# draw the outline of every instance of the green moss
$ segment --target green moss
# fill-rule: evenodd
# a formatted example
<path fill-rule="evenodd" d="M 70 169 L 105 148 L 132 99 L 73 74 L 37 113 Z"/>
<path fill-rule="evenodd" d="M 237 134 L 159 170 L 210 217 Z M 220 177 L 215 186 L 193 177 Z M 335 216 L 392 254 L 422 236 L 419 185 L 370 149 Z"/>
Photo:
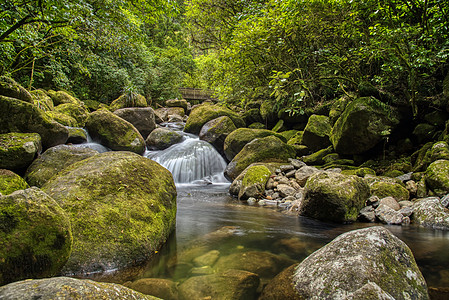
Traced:
<path fill-rule="evenodd" d="M 267 181 L 271 175 L 271 172 L 266 166 L 262 165 L 258 165 L 256 166 L 250 167 L 247 171 L 243 179 L 242 184 L 244 186 L 255 184 L 259 184 L 264 187 Z"/>
<path fill-rule="evenodd" d="M 47 94 L 45 91 L 38 89 L 40 90 L 35 90 L 30 92 L 33 98 L 33 103 L 40 109 L 44 111 L 51 111 L 54 109 L 54 105 L 52 100 L 51 99 Z"/>
<path fill-rule="evenodd" d="M 365 167 L 361 167 L 363 168 L 358 168 L 351 170 L 344 170 L 343 169 L 342 174 L 347 175 L 356 175 L 360 177 L 365 177 L 367 174 L 376 176 L 376 172 L 373 169 Z"/>
<path fill-rule="evenodd" d="M 437 160 L 429 165 L 426 171 L 426 182 L 431 190 L 432 190 L 439 196 L 443 196 L 449 192 L 449 160 Z"/>
<path fill-rule="evenodd" d="M 0 194 L 6 195 L 10 194 L 15 191 L 20 190 L 22 190 L 28 188 L 29 186 L 23 178 L 16 174 L 11 171 L 3 169 L 0 169 Z"/>
<path fill-rule="evenodd" d="M 71 103 L 77 105 L 81 105 L 81 101 L 68 93 L 64 91 L 56 91 L 51 90 L 47 91 L 47 93 L 50 98 L 51 98 L 55 106 L 66 103 Z"/>
<path fill-rule="evenodd" d="M 284 122 L 283 120 L 279 120 L 276 124 L 272 129 L 273 132 L 280 132 L 285 130 Z"/>
<path fill-rule="evenodd" d="M 409 200 L 410 195 L 407 189 L 401 185 L 396 183 L 378 181 L 371 184 L 370 185 L 370 189 L 371 195 L 374 195 L 380 197 L 378 198 L 382 198 L 390 196 L 394 198 L 398 201 Z"/>
<path fill-rule="evenodd" d="M 304 131 L 298 131 L 297 133 L 288 140 L 287 144 L 292 145 L 300 145 L 302 143 L 302 139 Z"/>
<path fill-rule="evenodd" d="M 203 125 L 212 120 L 222 116 L 228 116 L 232 120 L 236 127 L 245 127 L 245 122 L 239 115 L 232 111 L 224 107 L 217 105 L 201 105 L 194 108 L 191 112 L 185 126 L 184 131 L 189 133 L 198 134 L 200 131 Z"/>
<path fill-rule="evenodd" d="M 111 111 L 114 111 L 118 109 L 129 107 L 147 107 L 148 105 L 146 99 L 143 95 L 132 93 L 128 94 L 126 94 L 122 95 L 111 103 L 110 106 Z"/>
<path fill-rule="evenodd" d="M 17 83 L 14 79 L 4 76 L 0 76 L 0 95 L 1 95 L 18 99 L 24 101 L 32 103 L 33 101 L 32 97 L 28 91 L 23 87 Z"/>
<path fill-rule="evenodd" d="M 36 133 L 9 133 L 5 134 L 0 134 L 0 168 L 15 170 L 28 167 L 34 159 L 40 152 L 42 150 L 41 137 Z"/>
<path fill-rule="evenodd" d="M 72 126 L 75 127 L 84 127 L 89 111 L 83 106 L 85 105 L 80 104 L 64 103 L 66 104 L 61 104 L 55 107 L 55 111 L 59 112 L 71 117 L 76 120 L 76 125 L 78 126 Z"/>
<path fill-rule="evenodd" d="M 55 111 L 48 111 L 44 113 L 53 120 L 65 126 L 76 127 L 78 127 L 78 124 L 76 120 L 72 117 L 61 112 Z"/>
<path fill-rule="evenodd" d="M 323 158 L 327 155 L 333 152 L 333 148 L 334 147 L 330 146 L 328 148 L 320 150 L 316 152 L 306 156 L 301 157 L 301 160 L 307 164 L 310 165 L 320 165 L 324 163 Z"/>

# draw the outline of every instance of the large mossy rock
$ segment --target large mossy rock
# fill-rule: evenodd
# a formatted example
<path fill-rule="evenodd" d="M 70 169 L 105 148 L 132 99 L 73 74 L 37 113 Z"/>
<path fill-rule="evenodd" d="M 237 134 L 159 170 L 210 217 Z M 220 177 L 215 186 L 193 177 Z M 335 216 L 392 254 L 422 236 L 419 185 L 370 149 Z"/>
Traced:
<path fill-rule="evenodd" d="M 20 281 L 9 284 L 0 288 L 0 299 L 17 300 L 46 300 L 65 299 L 70 300 L 93 299 L 98 299 L 121 300 L 125 299 L 134 300 L 155 300 L 160 299 L 151 296 L 145 295 L 118 284 L 113 283 L 97 282 L 86 279 L 80 279 L 65 277 L 54 277 L 54 278 Z"/>
<path fill-rule="evenodd" d="M 157 128 L 150 133 L 146 140 L 146 143 L 149 148 L 155 150 L 163 150 L 175 144 L 180 143 L 183 139 L 182 134 L 170 129 L 161 127 L 163 128 Z"/>
<path fill-rule="evenodd" d="M 46 116 L 62 125 L 70 127 L 77 127 L 78 125 L 77 121 L 72 117 L 68 115 L 61 112 L 55 111 L 47 111 L 45 112 Z"/>
<path fill-rule="evenodd" d="M 72 103 L 70 104 L 81 105 L 81 101 L 68 93 L 64 91 L 58 91 L 50 90 L 48 91 L 47 92 L 48 96 L 52 99 L 54 106 L 57 106 L 61 104 Z"/>
<path fill-rule="evenodd" d="M 266 184 L 272 173 L 266 166 L 262 165 L 257 165 L 248 167 L 242 181 L 241 187 L 238 196 L 239 200 L 245 200 L 251 197 L 258 198 L 265 192 L 265 188 Z"/>
<path fill-rule="evenodd" d="M 86 122 L 86 128 L 93 140 L 99 141 L 103 145 L 115 151 L 130 151 L 141 155 L 145 150 L 145 141 L 136 128 L 130 123 L 111 112 L 103 109 L 104 110 L 99 110 L 90 114 Z"/>
<path fill-rule="evenodd" d="M 0 168 L 12 170 L 21 170 L 28 167 L 37 156 L 42 149 L 41 138 L 38 133 L 9 133 L 5 134 L 0 134 Z"/>
<path fill-rule="evenodd" d="M 356 220 L 360 209 L 365 206 L 365 202 L 369 197 L 369 187 L 362 178 L 352 175 L 344 175 L 332 172 L 319 172 L 309 177 L 305 186 L 305 197 L 300 207 L 300 214 L 322 220 L 338 222 L 352 222 Z"/>
<path fill-rule="evenodd" d="M 229 134 L 226 138 L 224 142 L 224 152 L 227 159 L 231 161 L 244 147 L 248 143 L 257 138 L 261 138 L 269 136 L 274 136 L 278 138 L 283 142 L 287 142 L 283 135 L 270 130 L 262 129 L 239 128 Z"/>
<path fill-rule="evenodd" d="M 133 107 L 147 107 L 148 105 L 146 99 L 143 95 L 132 93 L 130 94 L 126 94 L 122 95 L 111 103 L 110 106 L 111 111 L 113 111 L 124 108 Z"/>
<path fill-rule="evenodd" d="M 224 146 L 225 140 L 229 134 L 237 129 L 235 125 L 230 118 L 226 116 L 223 116 L 212 120 L 203 125 L 199 134 L 199 138 L 213 145 L 221 155 L 224 155 Z"/>
<path fill-rule="evenodd" d="M 34 90 L 30 92 L 31 96 L 32 96 L 34 105 L 35 105 L 40 109 L 44 111 L 52 111 L 54 108 L 54 104 L 52 100 L 44 90 L 38 89 L 39 90 Z"/>
<path fill-rule="evenodd" d="M 0 285 L 24 279 L 54 276 L 59 272 L 70 256 L 72 245 L 72 236 L 70 222 L 68 216 L 56 202 L 42 191 L 35 187 L 23 189 L 6 196 L 0 196 Z"/>
<path fill-rule="evenodd" d="M 64 269 L 64 274 L 84 274 L 90 272 L 99 272 L 132 266 L 141 263 L 150 257 L 164 243 L 174 228 L 176 219 L 176 190 L 171 173 L 155 162 L 151 160 L 130 152 L 105 152 L 78 162 L 66 168 L 44 185 L 42 189 L 58 202 L 69 215 L 72 225 L 74 242 L 72 254 Z"/>
<path fill-rule="evenodd" d="M 409 191 L 405 187 L 398 183 L 391 182 L 375 181 L 369 185 L 370 189 L 371 196 L 376 196 L 381 199 L 385 197 L 389 197 L 390 196 L 396 199 L 397 202 L 402 201 L 409 200 L 410 196 Z"/>
<path fill-rule="evenodd" d="M 354 100 L 349 104 L 334 125 L 331 132 L 330 139 L 336 151 L 340 154 L 359 154 L 371 149 L 379 143 L 385 135 L 386 136 L 399 122 L 392 108 L 376 99 L 372 97 L 362 97 Z"/>
<path fill-rule="evenodd" d="M 436 229 L 445 230 L 449 230 L 449 213 L 448 209 L 444 207 L 441 203 L 440 199 L 436 197 L 431 197 L 427 198 L 419 199 L 413 204 L 413 221 L 419 225 L 424 227 L 428 227 Z"/>
<path fill-rule="evenodd" d="M 15 191 L 29 188 L 29 186 L 27 182 L 21 177 L 15 173 L 9 170 L 4 169 L 0 169 L 0 195 L 6 195 L 10 194 Z"/>
<path fill-rule="evenodd" d="M 257 290 L 260 281 L 257 275 L 250 272 L 239 270 L 228 270 L 221 273 L 192 277 L 182 283 L 179 287 L 179 300 L 204 299 L 208 299 L 225 300 L 229 299 L 238 300 L 253 300 L 257 299 Z"/>
<path fill-rule="evenodd" d="M 42 144 L 45 149 L 60 144 L 64 144 L 68 137 L 68 131 L 66 127 L 48 118 L 43 111 L 39 109 L 33 104 L 12 98 L 0 96 L 0 133 L 16 132 L 33 133 L 38 133 L 42 139 Z"/>
<path fill-rule="evenodd" d="M 430 164 L 426 171 L 426 182 L 429 188 L 437 194 L 437 195 L 442 196 L 449 193 L 449 160 L 445 160 L 437 160 Z"/>
<path fill-rule="evenodd" d="M 321 115 L 313 115 L 309 117 L 306 127 L 303 132 L 302 139 L 302 144 L 307 146 L 311 151 L 317 151 L 321 149 L 326 148 L 331 144 L 329 138 L 330 133 L 332 129 L 330 122 L 329 117 Z"/>
<path fill-rule="evenodd" d="M 292 280 L 300 299 L 348 299 L 361 299 L 350 296 L 369 283 L 375 284 L 387 294 L 391 295 L 395 299 L 429 299 L 426 283 L 416 263 L 412 253 L 408 246 L 385 228 L 378 226 L 348 232 L 339 236 L 328 244 L 312 254 L 300 263 L 296 269 Z M 387 298 L 368 298 L 372 299 L 389 299 Z"/>
<path fill-rule="evenodd" d="M 0 76 L 0 95 L 17 99 L 28 102 L 33 103 L 33 99 L 30 93 L 13 79 L 5 76 Z"/>
<path fill-rule="evenodd" d="M 189 104 L 186 99 L 168 99 L 170 100 L 166 100 L 166 107 L 179 107 L 183 108 L 185 113 L 187 113 Z"/>
<path fill-rule="evenodd" d="M 289 158 L 295 158 L 296 152 L 292 146 L 288 145 L 278 138 L 272 135 L 262 138 L 258 138 L 245 145 L 241 151 L 235 156 L 225 169 L 225 176 L 229 178 L 232 181 L 246 168 L 253 163 L 260 162 L 287 162 Z"/>
<path fill-rule="evenodd" d="M 221 106 L 215 105 L 201 105 L 194 108 L 191 112 L 185 126 L 184 131 L 190 133 L 199 134 L 201 129 L 203 125 L 212 120 L 222 116 L 228 116 L 233 122 L 235 126 L 239 128 L 245 126 L 244 120 L 237 114 L 229 109 Z"/>
<path fill-rule="evenodd" d="M 54 112 L 58 112 L 71 117 L 75 119 L 76 123 L 73 127 L 84 127 L 89 113 L 88 109 L 83 105 L 82 104 L 64 103 L 54 107 Z"/>
<path fill-rule="evenodd" d="M 76 162 L 80 161 L 98 154 L 98 151 L 88 148 L 80 148 L 67 145 L 59 145 L 48 149 L 28 167 L 24 176 L 25 180 L 32 186 L 41 187 L 52 177 L 65 168 Z"/>
<path fill-rule="evenodd" d="M 156 124 L 154 110 L 150 107 L 146 107 L 144 108 L 125 108 L 114 111 L 114 115 L 115 114 L 125 120 L 132 124 L 140 133 L 144 139 L 156 128 Z"/>

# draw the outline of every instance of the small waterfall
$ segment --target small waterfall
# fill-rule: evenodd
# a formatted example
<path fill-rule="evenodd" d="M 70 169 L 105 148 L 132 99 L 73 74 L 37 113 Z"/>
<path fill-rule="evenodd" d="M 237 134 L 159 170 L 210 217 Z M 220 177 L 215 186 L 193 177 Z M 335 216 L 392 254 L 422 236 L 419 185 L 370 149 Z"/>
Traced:
<path fill-rule="evenodd" d="M 185 140 L 162 151 L 158 151 L 148 152 L 145 156 L 157 162 L 166 168 L 172 173 L 175 183 L 228 183 L 223 173 L 227 165 L 225 161 L 212 145 L 195 137 L 189 135 L 185 135 Z"/>
<path fill-rule="evenodd" d="M 87 141 L 87 142 L 79 144 L 72 144 L 73 147 L 84 148 L 89 148 L 97 151 L 100 153 L 111 151 L 110 149 L 98 143 L 93 141 L 87 130 L 83 128 L 77 128 L 75 129 L 80 129 L 84 131 L 86 133 Z"/>

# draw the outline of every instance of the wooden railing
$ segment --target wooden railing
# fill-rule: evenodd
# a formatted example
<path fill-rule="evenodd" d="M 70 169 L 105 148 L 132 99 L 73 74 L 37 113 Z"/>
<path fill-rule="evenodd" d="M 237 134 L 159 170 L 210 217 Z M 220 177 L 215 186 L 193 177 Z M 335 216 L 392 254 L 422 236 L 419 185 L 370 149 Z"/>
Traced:
<path fill-rule="evenodd" d="M 216 100 L 213 96 L 213 91 L 209 90 L 205 90 L 196 88 L 179 88 L 179 92 L 181 93 L 183 99 L 185 99 L 189 101 L 195 101 L 193 102 L 199 101 L 212 100 Z"/>

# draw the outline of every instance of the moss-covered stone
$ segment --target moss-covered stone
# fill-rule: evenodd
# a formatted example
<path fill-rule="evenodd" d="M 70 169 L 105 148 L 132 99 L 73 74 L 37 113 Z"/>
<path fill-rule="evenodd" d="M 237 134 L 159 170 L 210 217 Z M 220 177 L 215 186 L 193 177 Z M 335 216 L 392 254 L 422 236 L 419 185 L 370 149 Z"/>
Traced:
<path fill-rule="evenodd" d="M 292 145 L 301 145 L 302 143 L 302 138 L 304 131 L 297 131 L 294 136 L 290 137 L 290 139 L 288 139 L 287 144 Z"/>
<path fill-rule="evenodd" d="M 322 220 L 338 222 L 354 222 L 357 218 L 360 209 L 365 206 L 365 202 L 369 197 L 369 188 L 363 179 L 357 176 L 345 175 L 327 171 L 314 174 L 307 181 L 305 187 L 305 196 L 304 200 L 301 204 L 300 211 L 301 214 Z"/>
<path fill-rule="evenodd" d="M 156 300 L 160 299 L 149 295 L 145 295 L 123 286 L 115 283 L 97 282 L 86 279 L 80 279 L 65 277 L 54 277 L 54 278 L 20 281 L 9 284 L 0 288 L 0 298 L 9 299 L 34 300 L 38 299 L 43 300 L 65 299 L 70 300 L 99 299 L 120 300 L 126 299 L 133 300 Z"/>
<path fill-rule="evenodd" d="M 68 137 L 68 130 L 62 125 L 48 118 L 43 111 L 34 106 L 33 104 L 12 98 L 0 96 L 0 133 L 19 132 L 38 133 L 42 139 L 42 144 L 45 149 L 60 144 L 64 144 Z"/>
<path fill-rule="evenodd" d="M 274 109 L 274 104 L 269 101 L 263 101 L 260 106 L 260 114 L 263 120 L 263 122 L 261 123 L 268 124 L 274 124 L 277 120 L 277 113 Z"/>
<path fill-rule="evenodd" d="M 330 154 L 334 151 L 332 146 L 329 146 L 328 148 L 317 151 L 309 155 L 301 157 L 301 160 L 307 164 L 310 165 L 321 165 L 324 163 L 323 158 Z"/>
<path fill-rule="evenodd" d="M 157 150 L 162 150 L 167 148 L 175 144 L 179 143 L 183 140 L 183 136 L 179 133 L 175 131 L 171 130 L 167 128 L 157 128 L 152 131 L 146 140 L 146 144 L 150 149 Z"/>
<path fill-rule="evenodd" d="M 52 100 L 51 99 L 44 90 L 42 90 L 38 89 L 38 90 L 31 91 L 30 93 L 33 99 L 33 104 L 40 109 L 44 111 L 51 111 L 54 109 L 54 105 Z"/>
<path fill-rule="evenodd" d="M 287 142 L 287 144 L 290 139 L 291 138 L 299 131 L 297 130 L 289 130 L 285 131 L 279 132 L 285 139 Z"/>
<path fill-rule="evenodd" d="M 303 132 L 302 140 L 302 144 L 306 145 L 311 151 L 317 151 L 327 147 L 331 144 L 329 138 L 330 133 L 332 128 L 330 124 L 329 117 L 320 115 L 311 115 L 308 120 L 307 124 Z"/>
<path fill-rule="evenodd" d="M 431 197 L 427 198 L 419 199 L 413 204 L 413 221 L 420 226 L 432 228 L 442 230 L 449 230 L 449 213 L 448 209 L 444 207 L 441 203 L 440 199 L 436 197 Z"/>
<path fill-rule="evenodd" d="M 354 100 L 349 104 L 334 125 L 331 132 L 330 139 L 337 153 L 344 154 L 359 154 L 371 149 L 379 143 L 399 122 L 395 115 L 393 108 L 372 97 L 362 97 Z"/>
<path fill-rule="evenodd" d="M 329 113 L 329 120 L 331 125 L 334 125 L 337 120 L 341 115 L 344 111 L 346 107 L 349 103 L 350 102 L 350 98 L 346 95 L 345 95 L 333 102 Z"/>
<path fill-rule="evenodd" d="M 351 170 L 344 170 L 343 169 L 342 174 L 347 175 L 356 175 L 360 177 L 365 177 L 365 175 L 369 174 L 375 176 L 376 174 L 376 173 L 373 169 L 366 167 L 360 167 L 362 168 L 358 168 Z"/>
<path fill-rule="evenodd" d="M 85 129 L 77 127 L 67 127 L 67 128 L 69 132 L 69 137 L 67 141 L 68 144 L 79 144 L 84 143 L 88 141 L 88 137 L 87 132 Z"/>
<path fill-rule="evenodd" d="M 72 244 L 72 237 L 70 223 L 68 216 L 54 200 L 36 187 L 20 190 L 6 196 L 0 196 L 0 285 L 23 279 L 53 276 L 60 271 L 70 255 Z"/>
<path fill-rule="evenodd" d="M 184 99 L 169 99 L 171 100 L 166 100 L 165 106 L 166 105 L 168 107 L 176 107 L 183 108 L 185 114 L 188 110 L 188 102 Z"/>
<path fill-rule="evenodd" d="M 285 125 L 284 126 L 284 122 L 282 119 L 278 121 L 272 129 L 273 132 L 281 132 L 286 130 L 287 129 Z"/>
<path fill-rule="evenodd" d="M 328 244 L 316 251 L 300 263 L 296 269 L 292 281 L 298 294 L 298 299 L 344 299 L 364 286 L 369 282 L 375 284 L 382 290 L 391 295 L 393 299 L 429 299 L 426 282 L 419 269 L 409 247 L 389 231 L 381 226 L 376 226 L 369 228 L 351 231 L 339 236 Z M 372 299 L 388 299 L 386 298 L 368 298 Z M 348 299 L 361 299 L 352 297 Z"/>
<path fill-rule="evenodd" d="M 266 166 L 262 165 L 258 165 L 247 168 L 245 176 L 243 178 L 241 187 L 238 196 L 239 200 L 245 200 L 251 197 L 260 198 L 263 193 L 264 193 L 266 184 L 272 173 Z"/>
<path fill-rule="evenodd" d="M 23 87 L 19 84 L 13 79 L 5 76 L 0 76 L 0 95 L 13 98 L 32 103 L 33 101 L 31 94 Z"/>
<path fill-rule="evenodd" d="M 60 91 L 48 90 L 47 93 L 52 100 L 54 105 L 57 106 L 61 104 L 70 103 L 77 105 L 82 105 L 81 101 L 68 93 L 64 91 Z"/>
<path fill-rule="evenodd" d="M 0 168 L 12 170 L 20 170 L 29 166 L 42 149 L 41 138 L 38 133 L 8 133 L 6 134 L 0 134 Z"/>
<path fill-rule="evenodd" d="M 98 154 L 98 152 L 89 148 L 81 148 L 64 145 L 59 145 L 48 149 L 28 167 L 24 176 L 25 180 L 32 186 L 41 187 L 51 178 L 59 172 L 74 163 Z"/>
<path fill-rule="evenodd" d="M 212 120 L 206 123 L 201 129 L 199 136 L 200 139 L 208 142 L 214 146 L 221 155 L 224 155 L 224 143 L 226 138 L 229 134 L 237 129 L 235 125 L 230 118 L 226 116 L 223 116 Z"/>
<path fill-rule="evenodd" d="M 397 183 L 385 182 L 381 181 L 377 181 L 370 184 L 370 192 L 372 196 L 377 196 L 381 199 L 385 197 L 389 197 L 390 196 L 396 199 L 396 201 L 400 201 L 409 200 L 410 197 L 409 192 L 406 188 L 401 185 Z"/>
<path fill-rule="evenodd" d="M 245 127 L 245 122 L 239 115 L 232 111 L 224 107 L 217 105 L 201 105 L 192 109 L 192 110 L 186 123 L 184 130 L 186 132 L 195 134 L 199 134 L 202 126 L 208 122 L 221 116 L 228 116 L 232 120 L 236 127 Z"/>
<path fill-rule="evenodd" d="M 426 183 L 430 189 L 434 192 L 439 196 L 442 196 L 449 193 L 449 160 L 437 160 L 429 165 L 426 171 Z"/>
<path fill-rule="evenodd" d="M 91 112 L 98 110 L 103 103 L 100 102 L 95 100 L 83 100 L 83 102 L 86 108 Z"/>
<path fill-rule="evenodd" d="M 255 129 L 266 129 L 266 126 L 263 124 L 259 122 L 254 122 L 256 123 L 251 123 L 248 127 L 248 128 Z"/>
<path fill-rule="evenodd" d="M 4 169 L 0 169 L 0 195 L 6 195 L 10 194 L 15 191 L 24 189 L 29 188 L 29 186 L 25 180 L 21 177 L 13 172 L 9 170 Z"/>
<path fill-rule="evenodd" d="M 97 140 L 103 145 L 113 150 L 120 151 L 129 151 L 141 154 L 145 151 L 145 141 L 136 128 L 130 123 L 111 112 L 106 110 L 99 110 L 90 114 L 86 122 L 86 127 L 93 140 Z"/>
<path fill-rule="evenodd" d="M 146 99 L 143 95 L 133 93 L 131 94 L 126 94 L 122 95 L 111 103 L 110 106 L 111 111 L 116 111 L 114 110 L 130 107 L 147 107 L 148 105 Z"/>
<path fill-rule="evenodd" d="M 42 189 L 60 204 L 68 214 L 71 221 L 74 241 L 72 254 L 63 270 L 63 274 L 85 274 L 89 272 L 99 272 L 132 266 L 143 262 L 153 255 L 167 239 L 174 228 L 176 220 L 176 190 L 171 173 L 155 162 L 151 160 L 130 152 L 105 152 L 78 162 L 66 168 L 47 182 Z"/>
<path fill-rule="evenodd" d="M 256 138 L 261 138 L 269 136 L 274 136 L 280 139 L 284 142 L 287 140 L 280 134 L 270 130 L 262 129 L 238 128 L 240 129 L 235 130 L 229 134 L 226 138 L 224 142 L 224 152 L 228 160 L 232 160 L 243 148 L 246 144 L 250 142 Z"/>
<path fill-rule="evenodd" d="M 72 117 L 61 112 L 55 111 L 47 111 L 45 112 L 46 116 L 47 116 L 54 121 L 55 121 L 62 125 L 72 127 L 77 127 L 78 125 L 76 120 Z"/>
<path fill-rule="evenodd" d="M 260 108 L 253 108 L 248 110 L 242 115 L 247 125 L 255 123 L 259 123 L 262 124 L 263 120 L 260 114 Z"/>
<path fill-rule="evenodd" d="M 89 113 L 88 109 L 82 104 L 65 103 L 57 106 L 53 109 L 57 112 L 59 112 L 71 117 L 76 120 L 76 125 L 71 127 L 84 127 Z"/>
<path fill-rule="evenodd" d="M 116 115 L 131 123 L 140 133 L 144 139 L 147 138 L 150 133 L 156 128 L 156 124 L 154 110 L 150 107 L 146 107 L 144 108 L 125 108 L 114 111 Z"/>

